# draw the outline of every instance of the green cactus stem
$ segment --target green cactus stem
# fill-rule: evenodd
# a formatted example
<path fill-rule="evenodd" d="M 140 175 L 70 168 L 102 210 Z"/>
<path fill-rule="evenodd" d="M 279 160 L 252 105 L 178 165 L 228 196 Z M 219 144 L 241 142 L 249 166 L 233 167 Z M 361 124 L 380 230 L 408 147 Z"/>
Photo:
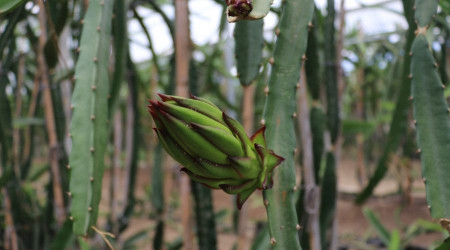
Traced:
<path fill-rule="evenodd" d="M 235 42 L 235 54 L 237 66 L 238 77 L 242 86 L 249 86 L 258 74 L 261 65 L 262 53 L 264 44 L 263 33 L 263 28 L 264 22 L 261 18 L 261 20 L 237 22 L 234 32 Z"/>
<path fill-rule="evenodd" d="M 71 204 L 70 217 L 73 221 L 73 232 L 77 235 L 85 235 L 90 227 L 95 225 L 98 214 L 98 207 L 101 196 L 101 187 L 104 168 L 104 155 L 106 147 L 108 127 L 107 117 L 108 113 L 108 105 L 107 98 L 109 91 L 108 69 L 112 12 L 113 1 L 107 0 L 91 0 L 85 17 L 80 46 L 80 55 L 75 68 L 75 87 L 72 99 L 73 114 L 70 131 L 72 142 L 72 147 L 68 167 L 71 171 L 70 188 Z"/>
<path fill-rule="evenodd" d="M 294 122 L 296 107 L 296 87 L 300 77 L 301 59 L 306 50 L 308 31 L 308 26 L 311 21 L 314 9 L 314 0 L 285 0 L 279 26 L 279 30 L 273 58 L 270 60 L 273 64 L 267 92 L 268 96 L 265 105 L 263 122 L 267 126 L 266 137 L 268 147 L 273 149 L 285 159 L 284 163 L 274 171 L 274 185 L 272 189 L 264 191 L 264 197 L 267 210 L 271 239 L 274 249 L 300 249 L 299 239 L 297 230 L 301 227 L 297 224 L 297 216 L 295 206 L 295 199 L 298 195 L 295 174 L 294 153 L 296 146 Z"/>
<path fill-rule="evenodd" d="M 422 173 L 426 188 L 426 195 L 432 217 L 443 221 L 450 218 L 450 173 L 449 169 L 450 159 L 450 129 L 449 108 L 444 96 L 444 91 L 445 87 L 442 82 L 439 75 L 436 62 L 430 49 L 430 45 L 426 35 L 429 25 L 437 9 L 438 0 L 417 0 L 415 3 L 416 10 L 415 17 L 418 27 L 416 31 L 416 37 L 412 45 L 411 53 L 412 53 L 411 71 L 412 85 L 411 97 L 413 101 L 415 123 L 417 128 L 417 138 L 422 164 Z"/>

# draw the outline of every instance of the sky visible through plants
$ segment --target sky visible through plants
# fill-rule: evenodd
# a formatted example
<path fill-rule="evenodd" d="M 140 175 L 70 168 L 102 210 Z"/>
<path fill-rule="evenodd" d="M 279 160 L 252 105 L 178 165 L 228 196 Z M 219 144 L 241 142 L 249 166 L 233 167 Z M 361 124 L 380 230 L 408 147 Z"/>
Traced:
<path fill-rule="evenodd" d="M 371 5 L 387 1 L 385 0 L 345 0 L 345 8 L 349 10 L 346 16 L 346 29 L 349 30 L 358 27 L 362 28 L 366 35 L 373 35 L 381 33 L 391 32 L 401 27 L 402 29 L 406 28 L 406 23 L 402 14 L 403 10 L 402 4 L 400 0 L 393 0 L 389 3 L 384 5 L 385 8 L 370 8 L 359 10 L 362 5 Z M 191 36 L 195 44 L 200 45 L 217 42 L 218 38 L 218 28 L 222 9 L 218 4 L 210 0 L 190 0 L 189 4 L 191 27 Z M 152 13 L 150 9 L 138 8 L 138 12 L 145 18 L 145 22 L 153 38 L 153 45 L 157 53 L 170 54 L 173 48 L 173 45 L 167 27 L 159 15 Z M 150 52 L 146 47 L 148 42 L 137 21 L 133 19 L 129 24 L 129 32 L 132 36 L 131 51 L 131 55 L 135 62 L 150 60 L 151 56 Z M 277 18 L 275 14 L 271 12 L 264 20 L 265 39 L 273 39 L 273 29 L 277 22 Z M 167 4 L 161 7 L 170 18 L 173 18 L 174 12 L 173 6 Z M 326 6 L 326 0 L 315 0 L 317 6 L 323 10 Z M 396 42 L 400 39 L 397 33 L 389 36 L 390 42 Z M 227 35 L 231 38 L 234 24 L 229 24 Z M 282 0 L 274 0 L 273 7 L 279 7 Z M 336 0 L 336 7 L 339 8 L 341 0 Z"/>

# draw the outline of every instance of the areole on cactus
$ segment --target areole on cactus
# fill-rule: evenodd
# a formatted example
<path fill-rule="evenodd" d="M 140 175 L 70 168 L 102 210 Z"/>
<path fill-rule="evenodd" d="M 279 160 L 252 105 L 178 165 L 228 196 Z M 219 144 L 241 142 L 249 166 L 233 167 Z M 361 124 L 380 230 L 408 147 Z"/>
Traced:
<path fill-rule="evenodd" d="M 284 159 L 267 148 L 264 135 L 265 126 L 258 130 L 252 137 L 248 137 L 240 123 L 230 117 L 208 100 L 193 96 L 189 98 L 159 94 L 161 101 L 154 101 L 150 100 L 149 111 L 153 118 L 156 126 L 154 129 L 161 143 L 166 151 L 170 155 L 184 167 L 180 170 L 191 176 L 190 178 L 213 189 L 220 189 L 230 194 L 237 194 L 237 205 L 240 209 L 243 204 L 256 189 L 267 189 L 273 187 L 272 172 Z"/>

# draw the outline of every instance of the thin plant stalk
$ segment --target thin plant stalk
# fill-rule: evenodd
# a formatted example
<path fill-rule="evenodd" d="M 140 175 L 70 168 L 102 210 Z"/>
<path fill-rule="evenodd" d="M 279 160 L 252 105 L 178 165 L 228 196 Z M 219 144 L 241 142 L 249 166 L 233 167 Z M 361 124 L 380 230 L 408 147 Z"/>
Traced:
<path fill-rule="evenodd" d="M 189 15 L 188 4 L 187 0 L 175 0 L 175 49 L 176 71 L 176 95 L 183 97 L 187 97 L 189 93 L 189 64 L 191 56 L 190 48 Z M 190 180 L 187 175 L 181 175 L 180 182 L 181 212 L 182 211 L 181 217 L 183 229 L 183 249 L 190 250 L 194 249 L 193 247 L 192 216 L 191 191 Z"/>
<path fill-rule="evenodd" d="M 40 72 L 41 80 L 41 86 L 43 90 L 44 106 L 46 126 L 49 142 L 49 157 L 53 188 L 55 203 L 54 202 L 55 210 L 55 217 L 58 224 L 60 227 L 64 222 L 65 216 L 64 201 L 62 187 L 60 177 L 59 164 L 57 151 L 58 149 L 58 140 L 56 132 L 56 128 L 53 105 L 51 93 L 48 76 L 48 70 L 44 55 L 44 48 L 47 40 L 46 23 L 46 9 L 43 1 L 37 1 L 40 9 L 38 15 L 40 26 L 40 31 L 37 61 L 38 59 L 38 68 Z"/>
<path fill-rule="evenodd" d="M 299 115 L 297 116 L 301 137 L 301 146 L 303 153 L 302 163 L 304 172 L 305 187 L 306 191 L 304 204 L 305 210 L 308 214 L 308 230 L 310 233 L 310 244 L 312 249 L 321 249 L 319 218 L 319 205 L 320 203 L 319 188 L 316 183 L 313 156 L 312 136 L 308 103 L 307 88 L 305 79 L 306 79 L 304 68 L 302 68 L 300 81 L 299 82 L 299 88 L 298 92 L 299 96 L 298 101 L 298 107 Z"/>
<path fill-rule="evenodd" d="M 254 125 L 254 96 L 256 87 L 255 83 L 254 83 L 247 86 L 243 86 L 243 107 L 242 116 L 243 126 L 247 134 L 252 134 Z M 247 231 L 248 223 L 248 205 L 242 207 L 239 213 L 238 224 L 238 229 L 237 231 L 238 235 L 237 246 L 237 250 L 241 250 L 248 249 L 248 239 L 249 239 Z"/>

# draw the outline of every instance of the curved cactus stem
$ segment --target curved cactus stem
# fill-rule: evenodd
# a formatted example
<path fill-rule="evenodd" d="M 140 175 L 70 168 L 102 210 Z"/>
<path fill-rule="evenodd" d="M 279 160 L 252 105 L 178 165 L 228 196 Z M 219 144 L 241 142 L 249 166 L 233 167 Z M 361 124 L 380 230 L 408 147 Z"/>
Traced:
<path fill-rule="evenodd" d="M 417 137 L 419 149 L 418 151 L 421 155 L 422 167 L 422 173 L 426 186 L 426 192 L 427 200 L 433 218 L 441 220 L 450 218 L 450 173 L 449 169 L 450 159 L 450 129 L 449 108 L 444 96 L 444 91 L 445 87 L 440 79 L 435 60 L 430 49 L 430 45 L 426 35 L 427 30 L 432 18 L 436 12 L 438 0 L 417 0 L 415 18 L 418 24 L 418 28 L 416 31 L 416 37 L 411 48 L 412 56 L 411 68 L 412 88 L 412 93 L 414 112 L 414 117 L 417 123 Z"/>
<path fill-rule="evenodd" d="M 369 198 L 375 188 L 385 175 L 387 173 L 389 158 L 392 152 L 396 150 L 402 138 L 406 133 L 408 116 L 410 104 L 409 98 L 411 86 L 411 79 L 408 78 L 409 74 L 411 62 L 411 56 L 409 55 L 414 37 L 414 32 L 417 26 L 414 21 L 413 0 L 403 0 L 403 3 L 405 16 L 409 26 L 406 43 L 404 51 L 405 51 L 404 55 L 405 57 L 403 66 L 402 81 L 400 92 L 397 98 L 396 105 L 391 124 L 386 144 L 385 143 L 383 154 L 377 163 L 377 167 L 373 175 L 364 189 L 356 198 L 356 203 L 360 204 L 364 203 L 367 198 Z"/>
<path fill-rule="evenodd" d="M 69 166 L 71 170 L 70 191 L 72 200 L 71 205 L 71 217 L 73 221 L 73 232 L 77 235 L 85 235 L 90 227 L 95 225 L 98 213 L 98 207 L 101 196 L 101 187 L 104 168 L 104 154 L 106 147 L 108 125 L 107 121 L 108 111 L 108 105 L 107 98 L 109 86 L 108 73 L 112 9 L 113 1 L 91 0 L 85 17 L 80 46 L 80 55 L 75 70 L 76 83 L 72 99 L 73 115 L 70 129 L 72 137 L 72 149 L 69 160 Z"/>
<path fill-rule="evenodd" d="M 293 115 L 296 109 L 296 86 L 300 78 L 301 58 L 306 50 L 308 31 L 308 25 L 311 21 L 314 9 L 314 0 L 285 0 L 284 6 L 279 25 L 278 39 L 275 48 L 273 60 L 273 67 L 268 86 L 269 90 L 264 111 L 264 118 L 266 126 L 266 138 L 267 146 L 285 159 L 284 163 L 274 170 L 273 179 L 274 185 L 272 189 L 264 191 L 264 197 L 267 210 L 271 239 L 274 249 L 301 249 L 298 236 L 297 217 L 295 206 L 296 188 L 294 156 L 293 152 L 296 146 L 295 134 Z"/>

